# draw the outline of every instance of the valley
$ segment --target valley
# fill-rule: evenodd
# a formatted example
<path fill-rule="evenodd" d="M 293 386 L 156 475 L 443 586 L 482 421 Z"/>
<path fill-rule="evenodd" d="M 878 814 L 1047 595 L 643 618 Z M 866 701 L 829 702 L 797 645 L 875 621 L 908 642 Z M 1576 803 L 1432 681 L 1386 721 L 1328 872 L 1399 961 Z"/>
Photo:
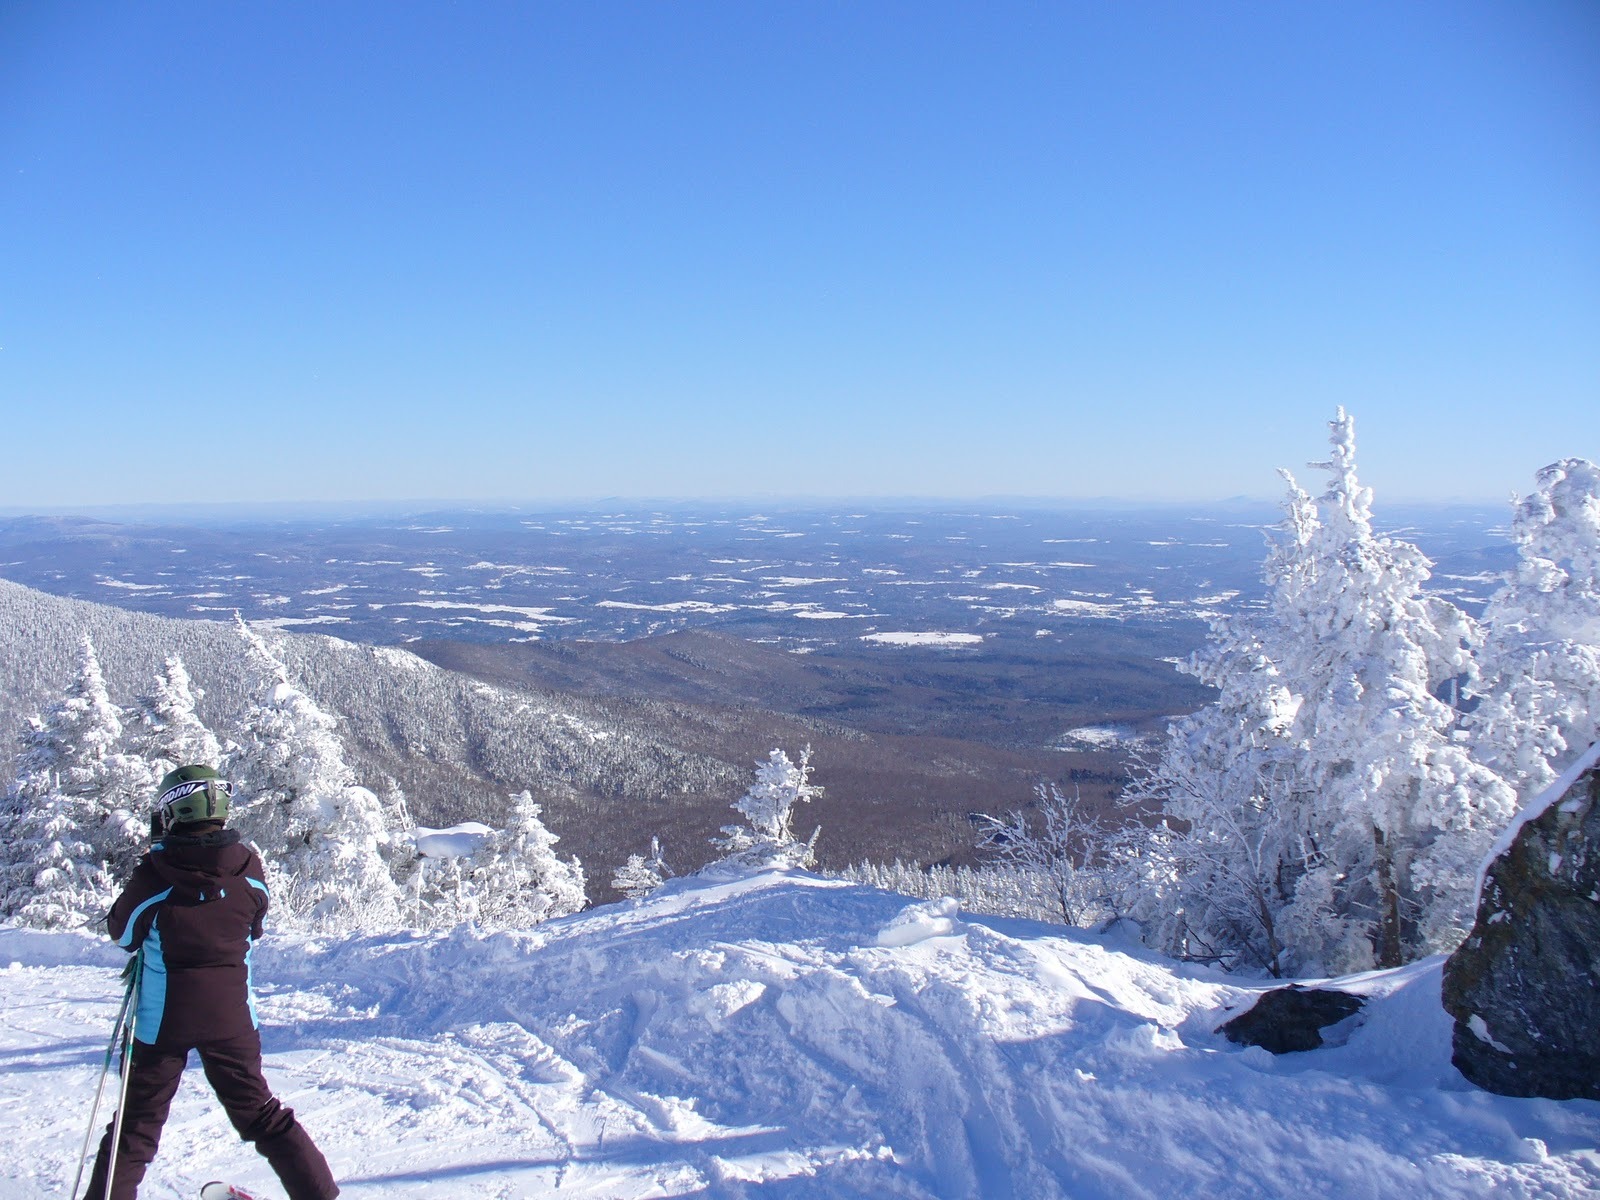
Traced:
<path fill-rule="evenodd" d="M 507 792 L 531 788 L 567 851 L 583 858 L 599 896 L 612 868 L 658 835 L 677 870 L 700 866 L 756 761 L 777 745 L 793 754 L 810 744 L 821 796 L 798 821 L 824 827 L 817 849 L 824 869 L 861 861 L 973 862 L 976 815 L 1027 807 L 1041 779 L 1077 790 L 1093 809 L 1112 815 L 1133 751 L 1211 695 L 1174 666 L 1204 640 L 1207 619 L 1256 602 L 1268 507 L 1231 506 L 1209 512 L 1163 509 L 811 511 L 455 512 L 360 518 L 190 522 L 35 516 L 0 519 L 0 576 L 38 591 L 18 595 L 0 645 L 7 669 L 0 716 L 15 731 L 67 681 L 80 632 L 93 630 L 119 702 L 129 703 L 168 649 L 179 649 L 209 693 L 210 717 L 225 728 L 247 700 L 248 681 L 234 677 L 232 614 L 273 630 L 309 689 L 336 714 L 364 782 L 397 781 L 421 824 L 494 819 Z M 1437 558 L 1436 588 L 1468 608 L 1481 602 L 1509 549 L 1495 543 L 1492 512 L 1443 510 L 1407 516 L 1406 533 Z M 406 665 L 420 659 L 440 670 L 425 677 Z"/>

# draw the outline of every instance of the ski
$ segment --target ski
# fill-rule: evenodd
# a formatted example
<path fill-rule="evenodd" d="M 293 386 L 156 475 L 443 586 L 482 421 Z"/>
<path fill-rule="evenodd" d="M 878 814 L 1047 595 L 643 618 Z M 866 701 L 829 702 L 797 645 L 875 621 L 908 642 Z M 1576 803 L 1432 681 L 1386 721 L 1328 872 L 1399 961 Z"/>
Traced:
<path fill-rule="evenodd" d="M 200 1200 L 263 1200 L 265 1199 L 236 1186 L 220 1181 L 212 1181 L 203 1185 L 200 1191 Z"/>

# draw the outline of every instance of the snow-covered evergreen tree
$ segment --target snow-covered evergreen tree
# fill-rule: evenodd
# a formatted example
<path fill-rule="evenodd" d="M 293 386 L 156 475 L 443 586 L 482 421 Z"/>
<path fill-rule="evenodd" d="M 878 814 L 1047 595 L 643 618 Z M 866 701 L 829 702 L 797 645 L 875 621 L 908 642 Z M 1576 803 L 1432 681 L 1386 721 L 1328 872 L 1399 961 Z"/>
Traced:
<path fill-rule="evenodd" d="M 1170 953 L 1279 974 L 1286 951 L 1278 924 L 1310 853 L 1305 837 L 1295 821 L 1283 819 L 1295 803 L 1296 751 L 1291 729 L 1300 700 L 1288 689 L 1262 641 L 1269 616 L 1232 616 L 1215 619 L 1208 644 L 1179 668 L 1219 690 L 1214 702 L 1172 723 L 1165 740 L 1136 774 L 1126 798 L 1141 815 L 1159 811 L 1166 822 L 1148 830 L 1138 853 L 1128 862 L 1129 908 L 1148 928 L 1150 940 Z"/>
<path fill-rule="evenodd" d="M 724 826 L 719 844 L 724 853 L 724 861 L 755 865 L 774 864 L 803 867 L 812 864 L 817 830 L 805 844 L 795 838 L 792 825 L 795 804 L 809 801 L 822 792 L 821 788 L 809 782 L 811 747 L 807 744 L 796 764 L 780 748 L 773 748 L 767 761 L 757 764 L 755 782 L 732 806 L 747 819 L 748 826 Z"/>
<path fill-rule="evenodd" d="M 611 882 L 614 889 L 630 899 L 639 899 L 658 889 L 673 873 L 664 859 L 658 837 L 652 837 L 649 857 L 638 854 L 630 855 L 626 863 L 615 872 Z"/>
<path fill-rule="evenodd" d="M 448 929 L 462 923 L 476 920 L 478 913 L 478 899 L 472 873 L 472 857 L 427 857 L 417 856 L 412 867 L 404 873 L 402 906 L 407 924 L 419 929 Z"/>
<path fill-rule="evenodd" d="M 1295 530 L 1301 568 L 1280 581 L 1273 601 L 1282 626 L 1277 665 L 1301 698 L 1294 730 L 1307 752 L 1309 804 L 1295 805 L 1315 853 L 1286 913 L 1292 938 L 1314 945 L 1330 905 L 1340 922 L 1334 929 L 1360 936 L 1324 939 L 1326 963 L 1334 969 L 1360 965 L 1369 946 L 1376 965 L 1389 966 L 1456 945 L 1470 923 L 1476 867 L 1497 831 L 1515 811 L 1515 799 L 1500 779 L 1474 762 L 1454 735 L 1461 715 L 1438 696 L 1452 680 L 1472 674 L 1470 618 L 1452 605 L 1423 591 L 1431 563 L 1410 543 L 1376 535 L 1371 524 L 1371 491 L 1357 482 L 1353 422 L 1341 409 L 1334 423 L 1328 488 L 1316 503 L 1316 520 Z"/>
<path fill-rule="evenodd" d="M 1265 968 L 1346 970 L 1395 964 L 1453 945 L 1467 926 L 1476 863 L 1513 808 L 1513 798 L 1498 777 L 1472 760 L 1456 735 L 1460 713 L 1438 697 L 1450 681 L 1471 676 L 1472 623 L 1459 609 L 1422 591 L 1430 564 L 1413 545 L 1372 530 L 1370 490 L 1357 482 L 1353 422 L 1341 408 L 1333 423 L 1328 487 L 1315 501 L 1289 478 L 1288 514 L 1267 563 L 1268 606 L 1264 614 L 1221 622 L 1187 670 L 1221 690 L 1218 702 L 1176 724 L 1133 798 L 1157 803 L 1184 826 L 1170 825 L 1154 839 L 1156 870 L 1147 881 L 1167 919 L 1168 948 Z"/>
<path fill-rule="evenodd" d="M 1515 505 L 1511 533 L 1520 557 L 1510 579 L 1492 598 L 1483 616 L 1484 643 L 1480 652 L 1481 678 L 1475 689 L 1482 701 L 1469 720 L 1476 757 L 1507 779 L 1525 803 L 1547 787 L 1567 765 L 1600 736 L 1600 466 L 1583 459 L 1565 459 L 1538 471 L 1535 491 Z"/>
<path fill-rule="evenodd" d="M 0 820 L 0 912 L 44 929 L 83 925 L 103 917 L 119 881 L 129 872 L 147 843 L 147 819 L 154 779 L 143 762 L 116 750 L 124 735 L 121 715 L 110 699 L 93 642 L 83 637 L 78 671 L 65 697 L 42 718 L 31 718 L 23 735 L 18 774 L 6 794 Z"/>
<path fill-rule="evenodd" d="M 400 921 L 400 893 L 386 864 L 385 847 L 388 837 L 380 798 L 358 783 L 346 761 L 333 718 L 289 680 L 287 668 L 255 631 L 239 618 L 237 627 L 263 680 L 264 695 L 247 713 L 239 746 L 228 767 L 237 789 L 234 825 L 262 850 L 273 895 L 286 914 L 319 929 L 392 928 Z"/>
<path fill-rule="evenodd" d="M 155 686 L 150 692 L 140 697 L 131 732 L 134 749 L 150 766 L 157 779 L 180 766 L 195 764 L 215 766 L 221 761 L 223 750 L 217 739 L 198 717 L 195 704 L 204 694 L 193 687 L 181 656 L 173 654 L 166 657 L 163 670 L 155 679 Z"/>
<path fill-rule="evenodd" d="M 1320 856 L 1305 810 L 1315 801 L 1308 750 L 1296 720 L 1304 701 L 1283 667 L 1295 603 L 1318 574 L 1310 546 L 1319 523 L 1315 501 L 1291 481 L 1284 520 L 1273 530 L 1263 571 L 1270 593 L 1266 610 L 1214 618 L 1207 643 L 1178 668 L 1218 691 L 1216 700 L 1171 724 L 1167 737 L 1137 771 L 1125 798 L 1142 815 L 1161 814 L 1162 822 L 1147 830 L 1137 853 L 1124 858 L 1127 909 L 1145 924 L 1150 942 L 1177 956 L 1277 975 L 1312 952 L 1284 914 L 1295 899 L 1296 887 Z M 1319 911 L 1312 942 L 1345 941 L 1350 931 L 1333 911 Z"/>
<path fill-rule="evenodd" d="M 385 835 L 379 849 L 389 874 L 403 896 L 415 891 L 413 877 L 420 860 L 413 841 L 416 827 L 405 792 L 396 780 L 388 779 L 380 800 L 380 819 Z"/>
<path fill-rule="evenodd" d="M 541 809 L 526 790 L 511 796 L 507 826 L 491 836 L 473 857 L 471 876 L 479 925 L 492 929 L 525 929 L 550 919 L 579 912 L 587 905 L 585 875 L 577 858 L 560 859 L 553 848 L 558 839 L 541 821 Z"/>
<path fill-rule="evenodd" d="M 106 913 L 115 894 L 115 883 L 84 831 L 100 817 L 92 800 L 61 789 L 51 774 L 25 771 L 5 796 L 5 842 L 0 848 L 5 860 L 0 863 L 0 915 L 39 928 L 73 928 L 88 925 Z M 24 740 L 31 752 L 43 741 L 44 725 L 36 720 Z"/>

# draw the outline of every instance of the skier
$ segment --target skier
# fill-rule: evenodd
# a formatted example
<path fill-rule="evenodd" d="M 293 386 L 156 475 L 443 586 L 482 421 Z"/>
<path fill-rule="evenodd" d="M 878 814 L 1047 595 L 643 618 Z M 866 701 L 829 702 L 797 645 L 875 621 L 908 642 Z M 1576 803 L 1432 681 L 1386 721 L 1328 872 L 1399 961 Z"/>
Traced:
<path fill-rule="evenodd" d="M 191 1049 L 197 1050 L 206 1078 L 242 1139 L 253 1142 L 281 1180 L 289 1200 L 330 1200 L 340 1192 L 324 1157 L 291 1111 L 273 1096 L 261 1073 L 261 1043 L 250 990 L 249 955 L 262 930 L 269 899 L 261 859 L 225 825 L 232 786 L 210 767 L 192 764 L 168 773 L 160 782 L 152 824 L 152 844 L 107 916 L 108 933 L 119 946 L 139 956 L 131 1057 L 110 1189 L 106 1177 L 116 1119 L 102 1139 L 84 1200 L 132 1200 L 157 1149 L 161 1132 Z"/>

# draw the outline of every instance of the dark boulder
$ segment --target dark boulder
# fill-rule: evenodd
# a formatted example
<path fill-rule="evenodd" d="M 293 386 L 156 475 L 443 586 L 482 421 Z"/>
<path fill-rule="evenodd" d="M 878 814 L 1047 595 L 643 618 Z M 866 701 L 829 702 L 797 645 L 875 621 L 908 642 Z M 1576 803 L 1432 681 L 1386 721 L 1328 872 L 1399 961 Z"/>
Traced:
<path fill-rule="evenodd" d="M 1474 927 L 1445 965 L 1442 989 L 1443 1004 L 1455 1019 L 1452 1060 L 1469 1081 L 1504 1095 L 1600 1099 L 1600 772 L 1596 747 L 1571 771 L 1535 804 L 1506 847 L 1487 867 Z"/>
<path fill-rule="evenodd" d="M 1222 1025 L 1219 1030 L 1233 1043 L 1260 1046 L 1275 1054 L 1312 1050 L 1323 1045 L 1321 1030 L 1355 1014 L 1363 1005 L 1361 998 L 1332 989 L 1314 989 L 1291 985 L 1264 993 L 1249 1010 Z"/>

